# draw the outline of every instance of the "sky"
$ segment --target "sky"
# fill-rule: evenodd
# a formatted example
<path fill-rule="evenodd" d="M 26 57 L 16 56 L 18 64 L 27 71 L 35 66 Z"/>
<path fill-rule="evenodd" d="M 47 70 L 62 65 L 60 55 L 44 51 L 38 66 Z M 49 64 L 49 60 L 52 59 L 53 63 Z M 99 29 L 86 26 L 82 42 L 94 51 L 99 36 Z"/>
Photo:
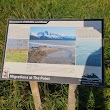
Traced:
<path fill-rule="evenodd" d="M 48 31 L 50 33 L 58 34 L 64 36 L 76 36 L 76 28 L 74 27 L 31 27 L 30 29 L 30 33 L 35 33 Z"/>

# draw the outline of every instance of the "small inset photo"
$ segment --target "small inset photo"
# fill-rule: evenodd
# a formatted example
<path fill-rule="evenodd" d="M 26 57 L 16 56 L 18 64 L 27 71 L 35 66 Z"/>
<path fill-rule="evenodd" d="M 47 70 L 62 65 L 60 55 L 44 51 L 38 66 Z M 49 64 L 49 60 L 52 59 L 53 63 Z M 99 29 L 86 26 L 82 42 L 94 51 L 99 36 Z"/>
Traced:
<path fill-rule="evenodd" d="M 9 69 L 4 68 L 3 71 L 2 77 L 5 78 L 9 78 Z"/>

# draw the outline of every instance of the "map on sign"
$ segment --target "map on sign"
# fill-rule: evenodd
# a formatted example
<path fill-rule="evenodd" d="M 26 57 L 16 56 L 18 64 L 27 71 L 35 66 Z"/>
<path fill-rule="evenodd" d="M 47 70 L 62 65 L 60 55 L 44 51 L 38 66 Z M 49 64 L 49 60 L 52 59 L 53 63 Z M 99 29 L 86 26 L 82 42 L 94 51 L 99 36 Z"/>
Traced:
<path fill-rule="evenodd" d="M 103 44 L 103 20 L 99 19 L 93 20 L 91 19 L 87 20 L 10 20 L 12 19 L 8 20 L 8 26 L 6 40 L 6 47 L 4 53 L 3 65 L 2 72 L 2 77 L 3 79 L 26 80 L 31 80 L 41 82 L 58 83 L 62 83 L 69 84 L 69 83 L 86 85 L 99 86 L 103 85 L 103 48 L 102 50 Z"/>

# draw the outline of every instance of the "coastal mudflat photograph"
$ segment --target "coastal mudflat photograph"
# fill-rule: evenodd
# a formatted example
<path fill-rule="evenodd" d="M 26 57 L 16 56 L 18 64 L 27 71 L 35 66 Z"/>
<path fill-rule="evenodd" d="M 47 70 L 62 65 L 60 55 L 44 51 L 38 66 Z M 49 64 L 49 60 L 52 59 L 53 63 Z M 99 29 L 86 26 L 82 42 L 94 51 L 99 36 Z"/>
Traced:
<path fill-rule="evenodd" d="M 40 63 L 57 64 L 75 64 L 75 43 L 76 39 L 75 34 L 75 28 L 70 27 L 72 28 L 54 27 L 46 27 L 48 28 L 42 27 L 31 27 L 30 32 L 29 46 L 28 57 L 28 62 L 33 63 Z M 65 32 L 66 29 L 66 34 Z"/>

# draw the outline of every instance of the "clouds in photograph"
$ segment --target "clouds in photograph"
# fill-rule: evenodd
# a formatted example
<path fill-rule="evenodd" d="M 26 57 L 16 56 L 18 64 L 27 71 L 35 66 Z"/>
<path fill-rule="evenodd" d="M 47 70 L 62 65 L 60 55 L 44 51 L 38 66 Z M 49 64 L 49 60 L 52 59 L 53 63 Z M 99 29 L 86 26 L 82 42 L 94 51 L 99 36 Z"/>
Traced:
<path fill-rule="evenodd" d="M 30 33 L 34 35 L 36 35 L 40 32 L 48 32 L 53 34 L 57 34 L 63 36 L 76 36 L 76 28 L 74 27 L 31 27 L 30 29 Z"/>

